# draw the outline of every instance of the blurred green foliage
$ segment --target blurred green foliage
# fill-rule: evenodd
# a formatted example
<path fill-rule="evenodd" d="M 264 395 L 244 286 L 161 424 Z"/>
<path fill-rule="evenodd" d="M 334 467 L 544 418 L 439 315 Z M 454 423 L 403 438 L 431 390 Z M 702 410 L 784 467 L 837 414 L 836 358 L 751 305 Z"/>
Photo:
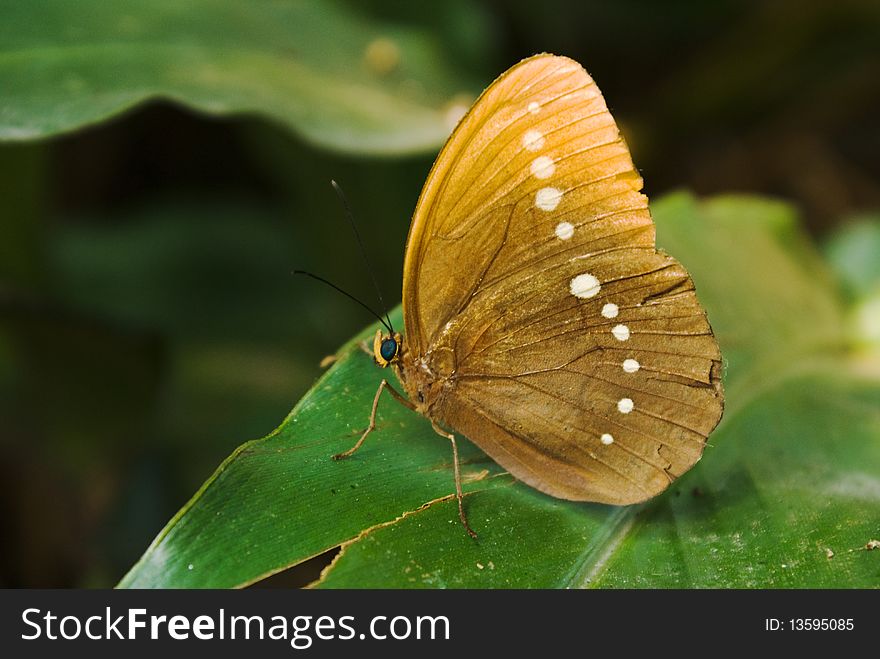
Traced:
<path fill-rule="evenodd" d="M 843 290 L 850 302 L 850 308 L 848 316 L 851 339 L 868 371 L 873 371 L 880 368 L 880 213 L 874 212 L 859 215 L 848 219 L 841 228 L 832 235 L 826 244 L 825 251 L 829 260 L 839 275 Z"/>
<path fill-rule="evenodd" d="M 295 266 L 317 271 L 367 298 L 372 295 L 328 181 L 339 179 L 353 205 L 387 298 L 396 298 L 410 213 L 446 126 L 444 115 L 517 60 L 540 50 L 574 56 L 594 75 L 626 134 L 651 195 L 682 186 L 703 194 L 736 190 L 770 194 L 794 200 L 818 240 L 833 235 L 840 218 L 880 209 L 880 135 L 875 122 L 880 93 L 880 6 L 870 0 L 750 2 L 463 2 L 421 4 L 393 1 L 285 3 L 0 1 L 0 462 L 0 586 L 108 586 L 117 582 L 168 519 L 241 440 L 270 432 L 320 373 L 318 363 L 367 321 L 361 310 L 327 290 L 288 276 Z M 836 260 L 847 282 L 849 257 Z"/>

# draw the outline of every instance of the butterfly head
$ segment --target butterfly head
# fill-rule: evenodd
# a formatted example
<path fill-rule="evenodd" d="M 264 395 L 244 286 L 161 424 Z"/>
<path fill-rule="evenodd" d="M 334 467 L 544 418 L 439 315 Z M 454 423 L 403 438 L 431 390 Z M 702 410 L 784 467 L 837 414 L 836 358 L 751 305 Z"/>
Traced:
<path fill-rule="evenodd" d="M 379 329 L 375 336 L 373 345 L 374 353 L 374 358 L 377 364 L 384 368 L 398 360 L 400 355 L 402 344 L 402 338 L 399 333 L 385 334 Z"/>

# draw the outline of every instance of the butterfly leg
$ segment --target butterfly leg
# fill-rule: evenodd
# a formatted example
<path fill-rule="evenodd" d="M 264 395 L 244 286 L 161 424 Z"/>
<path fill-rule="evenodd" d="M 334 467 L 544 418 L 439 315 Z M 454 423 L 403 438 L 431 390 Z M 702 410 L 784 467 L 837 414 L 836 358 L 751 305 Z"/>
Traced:
<path fill-rule="evenodd" d="M 454 435 L 443 430 L 432 419 L 432 427 L 436 433 L 450 440 L 453 450 L 454 476 L 456 495 L 460 520 L 467 532 L 472 538 L 476 539 L 477 535 L 469 525 L 463 506 L 463 501 L 457 444 Z"/>
<path fill-rule="evenodd" d="M 333 455 L 333 460 L 340 460 L 348 457 L 358 450 L 365 440 L 368 435 L 375 429 L 375 423 L 378 404 L 382 391 L 386 389 L 391 393 L 396 400 L 408 408 L 414 410 L 414 405 L 400 394 L 389 384 L 387 380 L 383 379 L 380 384 L 375 395 L 368 426 L 354 446 L 346 451 Z"/>

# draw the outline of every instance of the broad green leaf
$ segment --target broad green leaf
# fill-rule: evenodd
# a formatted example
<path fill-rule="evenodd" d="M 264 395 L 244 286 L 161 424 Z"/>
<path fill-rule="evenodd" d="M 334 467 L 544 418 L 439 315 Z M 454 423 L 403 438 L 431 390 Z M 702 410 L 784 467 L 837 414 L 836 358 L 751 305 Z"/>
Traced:
<path fill-rule="evenodd" d="M 452 492 L 451 451 L 425 420 L 389 400 L 381 403 L 378 430 L 352 459 L 336 464 L 328 456 L 351 445 L 365 426 L 373 394 L 383 374 L 355 340 L 340 350 L 339 359 L 271 436 L 241 446 L 166 527 L 120 586 L 243 586 L 340 544 L 343 550 L 316 585 L 326 587 L 383 587 L 786 586 L 880 586 L 880 552 L 865 550 L 866 543 L 880 534 L 876 510 L 880 492 L 880 377 L 858 374 L 847 352 L 840 305 L 826 267 L 801 234 L 793 211 L 784 204 L 752 198 L 724 197 L 702 202 L 680 193 L 654 204 L 660 244 L 690 268 L 726 358 L 727 411 L 700 464 L 659 497 L 645 504 L 626 508 L 557 501 L 513 480 L 467 442 L 463 453 L 467 509 L 480 539 L 471 541 L 459 526 Z"/>
<path fill-rule="evenodd" d="M 47 137 L 99 122 L 152 98 L 169 99 L 215 115 L 255 113 L 284 125 L 312 143 L 337 150 L 383 154 L 431 150 L 447 137 L 456 108 L 468 105 L 473 85 L 446 64 L 450 58 L 436 35 L 410 27 L 375 21 L 340 2 L 250 2 L 246 0 L 136 1 L 0 0 L 0 140 L 20 141 Z"/>
<path fill-rule="evenodd" d="M 334 462 L 330 456 L 351 446 L 365 427 L 373 395 L 382 376 L 356 340 L 342 349 L 340 361 L 320 379 L 273 435 L 241 446 L 220 468 L 162 533 L 138 565 L 123 579 L 123 585 L 138 587 L 152 586 L 219 587 L 244 585 L 353 538 L 364 529 L 380 525 L 448 495 L 452 489 L 450 444 L 439 441 L 424 418 L 400 415 L 400 411 L 386 404 L 380 417 L 380 434 L 350 461 Z M 505 480 L 499 468 L 470 444 L 462 453 L 464 479 L 473 480 L 467 490 L 490 488 Z M 460 528 L 452 524 L 448 530 L 458 534 Z"/>

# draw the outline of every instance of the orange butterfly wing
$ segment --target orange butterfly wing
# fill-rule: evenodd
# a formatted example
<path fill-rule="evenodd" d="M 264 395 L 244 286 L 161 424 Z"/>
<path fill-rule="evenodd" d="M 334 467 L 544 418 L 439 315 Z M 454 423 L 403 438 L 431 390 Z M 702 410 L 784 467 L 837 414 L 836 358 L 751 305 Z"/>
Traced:
<path fill-rule="evenodd" d="M 654 227 L 631 157 L 595 83 L 578 63 L 563 57 L 536 55 L 511 68 L 487 89 L 458 126 L 436 160 L 417 206 L 408 240 L 404 269 L 405 369 L 419 369 L 442 382 L 425 412 L 473 441 L 513 475 L 537 489 L 562 498 L 624 504 L 651 498 L 694 464 L 722 413 L 719 350 L 686 270 L 672 258 L 656 251 Z"/>

